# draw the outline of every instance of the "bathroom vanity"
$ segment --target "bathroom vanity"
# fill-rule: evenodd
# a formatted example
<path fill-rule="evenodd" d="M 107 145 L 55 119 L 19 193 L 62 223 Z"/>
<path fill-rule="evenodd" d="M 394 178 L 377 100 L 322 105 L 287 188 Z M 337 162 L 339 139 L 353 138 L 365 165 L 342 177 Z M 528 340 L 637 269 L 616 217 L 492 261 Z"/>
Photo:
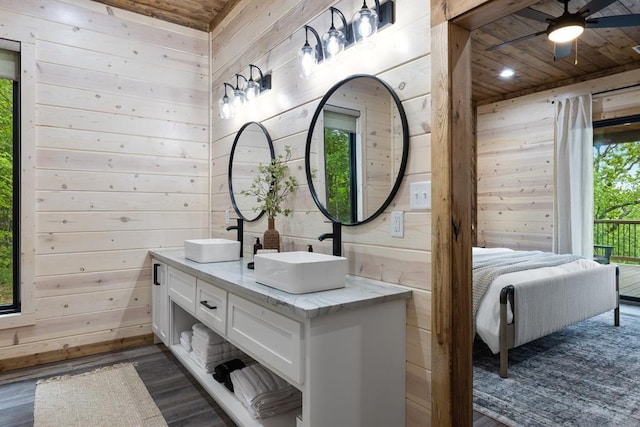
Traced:
<path fill-rule="evenodd" d="M 291 294 L 257 283 L 253 271 L 248 269 L 243 261 L 201 264 L 185 259 L 183 249 L 150 250 L 154 272 L 152 319 L 154 332 L 239 426 L 307 427 L 362 426 L 372 427 L 405 426 L 405 329 L 406 299 L 411 298 L 411 291 L 401 287 L 363 278 L 347 275 L 345 288 L 305 294 Z M 188 354 L 180 344 L 180 332 L 191 329 L 195 322 L 201 322 L 303 392 L 303 407 L 288 413 L 264 419 L 254 419 L 235 396 L 191 361 Z"/>

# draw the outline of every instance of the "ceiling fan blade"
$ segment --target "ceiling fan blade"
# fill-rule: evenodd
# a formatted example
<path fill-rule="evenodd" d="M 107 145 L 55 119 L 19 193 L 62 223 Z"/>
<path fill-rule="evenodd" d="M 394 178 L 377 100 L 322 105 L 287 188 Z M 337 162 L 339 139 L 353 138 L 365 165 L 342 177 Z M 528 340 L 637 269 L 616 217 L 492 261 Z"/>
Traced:
<path fill-rule="evenodd" d="M 541 31 L 524 36 L 490 47 L 486 49 L 486 51 L 490 51 L 497 50 L 510 45 L 526 40 L 533 38 L 542 34 L 546 34 L 546 30 L 542 30 L 544 31 Z"/>
<path fill-rule="evenodd" d="M 640 26 L 640 14 L 632 14 L 628 15 L 622 15 L 603 17 L 588 19 L 585 25 L 588 28 L 599 28 L 622 27 Z"/>
<path fill-rule="evenodd" d="M 563 43 L 555 43 L 554 50 L 554 57 L 555 59 L 559 59 L 570 55 L 572 50 L 573 41 L 569 41 L 571 42 Z"/>
<path fill-rule="evenodd" d="M 516 15 L 534 20 L 545 23 L 547 23 L 556 19 L 556 17 L 547 14 L 543 12 L 530 8 L 526 8 L 519 11 L 515 12 Z"/>
<path fill-rule="evenodd" d="M 589 16 L 603 9 L 611 4 L 617 0 L 592 0 L 584 6 L 577 11 L 577 15 L 584 15 Z"/>

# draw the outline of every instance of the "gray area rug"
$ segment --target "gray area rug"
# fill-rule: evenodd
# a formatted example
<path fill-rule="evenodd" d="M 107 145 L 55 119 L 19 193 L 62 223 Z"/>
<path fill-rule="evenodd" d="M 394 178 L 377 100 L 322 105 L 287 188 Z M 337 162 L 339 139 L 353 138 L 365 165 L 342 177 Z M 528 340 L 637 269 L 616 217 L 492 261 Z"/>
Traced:
<path fill-rule="evenodd" d="M 605 313 L 510 351 L 509 356 L 509 378 L 503 380 L 499 375 L 499 356 L 493 354 L 479 338 L 474 341 L 474 409 L 509 426 L 563 426 L 596 427 L 609 426 L 640 426 L 640 314 L 634 313 L 621 313 L 621 327 L 613 327 L 613 313 Z"/>

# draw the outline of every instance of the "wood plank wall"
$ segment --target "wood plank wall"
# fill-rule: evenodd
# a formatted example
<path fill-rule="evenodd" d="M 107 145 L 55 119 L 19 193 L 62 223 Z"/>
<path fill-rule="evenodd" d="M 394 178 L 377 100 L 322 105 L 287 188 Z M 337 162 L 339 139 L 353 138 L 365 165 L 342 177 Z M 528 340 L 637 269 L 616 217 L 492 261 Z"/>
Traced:
<path fill-rule="evenodd" d="M 576 84 L 527 96 L 477 107 L 477 192 L 478 246 L 551 251 L 553 246 L 553 219 L 554 121 L 555 107 L 553 102 L 557 97 L 594 93 L 593 115 L 595 120 L 638 113 L 640 106 L 640 98 L 638 89 L 609 92 L 617 89 L 640 84 L 640 70 L 633 70 L 621 74 Z"/>
<path fill-rule="evenodd" d="M 323 94 L 338 81 L 353 74 L 365 73 L 377 75 L 392 86 L 400 98 L 408 116 L 410 139 L 410 157 L 402 186 L 387 212 L 367 225 L 343 228 L 344 252 L 349 261 L 350 273 L 403 285 L 414 290 L 414 298 L 408 303 L 406 365 L 407 393 L 407 426 L 430 425 L 431 389 L 431 300 L 430 269 L 431 227 L 430 212 L 409 212 L 409 182 L 430 180 L 430 19 L 428 6 L 417 0 L 396 1 L 396 24 L 377 33 L 375 52 L 360 51 L 354 48 L 346 50 L 338 63 L 321 65 L 314 78 L 305 81 L 298 76 L 297 53 L 304 43 L 303 24 L 310 24 L 321 34 L 330 26 L 329 6 L 336 6 L 349 18 L 363 4 L 357 0 L 287 1 L 275 0 L 260 2 L 241 0 L 236 8 L 212 33 L 212 80 L 214 106 L 212 128 L 212 234 L 216 237 L 232 237 L 234 233 L 225 231 L 225 210 L 232 208 L 227 185 L 227 164 L 235 133 L 247 121 L 260 121 L 273 137 L 276 153 L 282 153 L 286 144 L 292 147 L 294 158 L 290 164 L 291 170 L 302 184 L 290 203 L 295 212 L 291 217 L 276 218 L 276 227 L 281 234 L 283 250 L 303 250 L 311 243 L 318 252 L 331 253 L 331 241 L 319 242 L 316 237 L 331 229 L 315 205 L 307 187 L 304 169 L 304 151 L 307 133 L 313 114 Z M 235 72 L 247 75 L 250 62 L 273 75 L 273 90 L 260 96 L 254 108 L 244 110 L 233 119 L 224 121 L 218 118 L 217 101 L 223 94 L 223 82 L 235 83 Z M 391 210 L 405 210 L 405 238 L 391 238 L 389 218 Z M 245 225 L 245 256 L 250 256 L 253 239 L 266 229 L 266 219 Z"/>
<path fill-rule="evenodd" d="M 1 361 L 21 357 L 37 359 L 38 354 L 150 334 L 150 248 L 181 246 L 185 238 L 206 237 L 209 233 L 209 34 L 111 8 L 85 0 L 40 0 L 23 2 L 0 0 L 0 38 L 28 40 L 35 44 L 37 73 L 35 79 L 36 115 L 35 141 L 23 141 L 36 147 L 35 211 L 24 215 L 35 215 L 36 233 L 27 237 L 35 242 L 35 265 L 26 266 L 35 272 L 35 283 L 23 284 L 35 288 L 36 325 L 0 330 L 0 369 L 7 368 Z"/>

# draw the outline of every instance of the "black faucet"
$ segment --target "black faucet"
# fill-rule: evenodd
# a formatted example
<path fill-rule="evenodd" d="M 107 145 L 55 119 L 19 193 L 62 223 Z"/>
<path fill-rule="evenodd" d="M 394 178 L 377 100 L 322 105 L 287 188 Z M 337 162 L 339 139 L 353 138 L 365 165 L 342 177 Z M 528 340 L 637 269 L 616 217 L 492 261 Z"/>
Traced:
<path fill-rule="evenodd" d="M 233 225 L 226 227 L 227 232 L 228 231 L 233 230 L 237 230 L 237 239 L 240 243 L 240 257 L 243 257 L 243 222 L 244 222 L 242 218 L 237 218 L 237 225 Z"/>
<path fill-rule="evenodd" d="M 341 228 L 342 224 L 336 221 L 332 221 L 332 233 L 324 233 L 319 236 L 318 240 L 322 241 L 328 238 L 332 238 L 333 254 L 335 256 L 342 256 L 341 253 L 342 253 L 341 248 L 342 244 L 341 239 Z"/>

